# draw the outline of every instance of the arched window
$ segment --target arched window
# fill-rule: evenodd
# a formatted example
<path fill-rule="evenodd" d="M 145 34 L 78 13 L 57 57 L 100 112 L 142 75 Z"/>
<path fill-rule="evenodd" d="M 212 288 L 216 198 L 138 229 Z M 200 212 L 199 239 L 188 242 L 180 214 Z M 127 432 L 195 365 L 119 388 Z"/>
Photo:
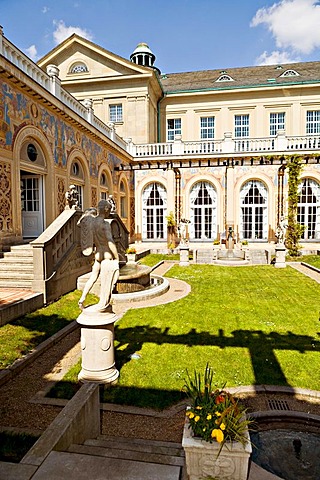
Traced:
<path fill-rule="evenodd" d="M 268 213 L 267 209 L 268 201 L 268 192 L 266 186 L 261 182 L 257 180 L 250 180 L 242 186 L 240 194 L 240 239 L 250 239 L 267 240 L 268 236 Z"/>
<path fill-rule="evenodd" d="M 191 222 L 190 227 L 190 238 L 197 240 L 214 240 L 217 236 L 217 195 L 214 186 L 208 182 L 202 181 L 194 185 L 190 193 L 190 218 Z"/>
<path fill-rule="evenodd" d="M 69 71 L 69 73 L 74 74 L 83 73 L 88 72 L 88 68 L 87 65 L 83 62 L 75 62 L 71 67 Z"/>
<path fill-rule="evenodd" d="M 110 194 L 112 193 L 109 188 L 108 176 L 106 172 L 104 171 L 103 171 L 100 176 L 100 198 L 103 199 L 107 199 L 109 195 Z"/>
<path fill-rule="evenodd" d="M 78 198 L 79 206 L 82 210 L 83 206 L 83 197 L 84 179 L 84 175 L 82 167 L 80 161 L 76 158 L 72 163 L 71 167 L 70 176 L 70 182 L 75 185 L 76 188 L 78 192 Z"/>
<path fill-rule="evenodd" d="M 165 217 L 167 213 L 167 193 L 164 187 L 158 183 L 150 183 L 144 190 L 142 194 L 142 239 L 157 240 L 165 239 Z"/>
<path fill-rule="evenodd" d="M 297 219 L 298 223 L 305 227 L 302 238 L 306 240 L 320 239 L 320 184 L 311 178 L 306 178 L 300 183 L 299 190 L 300 195 L 298 204 Z"/>
<path fill-rule="evenodd" d="M 123 180 L 120 183 L 119 193 L 120 205 L 120 215 L 122 218 L 126 218 L 128 217 L 127 198 L 128 197 L 127 192 L 126 186 Z"/>

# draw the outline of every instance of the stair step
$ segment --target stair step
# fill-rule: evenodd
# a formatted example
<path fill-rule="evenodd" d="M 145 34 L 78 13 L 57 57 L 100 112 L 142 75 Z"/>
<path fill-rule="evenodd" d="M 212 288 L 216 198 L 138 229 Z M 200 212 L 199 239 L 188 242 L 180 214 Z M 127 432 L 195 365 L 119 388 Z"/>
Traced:
<path fill-rule="evenodd" d="M 31 289 L 32 287 L 32 280 L 25 280 L 19 279 L 19 280 L 11 278 L 3 279 L 0 278 L 0 288 L 18 288 Z"/>
<path fill-rule="evenodd" d="M 100 436 L 96 439 L 91 439 L 87 440 L 84 444 L 86 445 L 100 447 L 109 449 L 110 448 L 123 450 L 127 450 L 146 453 L 152 453 L 164 455 L 175 456 L 180 457 L 184 455 L 180 444 L 167 442 L 152 441 L 140 439 L 130 439 L 119 437 L 114 437 Z"/>
<path fill-rule="evenodd" d="M 23 262 L 19 261 L 12 262 L 14 261 L 8 262 L 0 261 L 0 271 L 10 271 L 15 272 L 19 274 L 22 271 L 26 271 L 33 272 L 33 263 L 27 262 Z"/>
<path fill-rule="evenodd" d="M 13 270 L 8 270 L 0 272 L 0 278 L 5 279 L 28 280 L 32 280 L 33 278 L 33 270 L 20 268 L 20 266 Z"/>
<path fill-rule="evenodd" d="M 31 249 L 29 250 L 17 250 L 3 253 L 3 257 L 4 259 L 11 258 L 15 258 L 19 257 L 24 258 L 33 258 L 33 250 Z"/>
<path fill-rule="evenodd" d="M 114 458 L 123 460 L 127 460 L 143 462 L 148 463 L 154 463 L 164 465 L 178 466 L 182 467 L 184 464 L 184 457 L 179 457 L 146 452 L 142 452 L 129 450 L 124 450 L 116 448 L 107 448 L 96 446 L 72 444 L 67 451 L 71 453 L 76 453 L 84 455 L 97 456 L 101 457 Z"/>

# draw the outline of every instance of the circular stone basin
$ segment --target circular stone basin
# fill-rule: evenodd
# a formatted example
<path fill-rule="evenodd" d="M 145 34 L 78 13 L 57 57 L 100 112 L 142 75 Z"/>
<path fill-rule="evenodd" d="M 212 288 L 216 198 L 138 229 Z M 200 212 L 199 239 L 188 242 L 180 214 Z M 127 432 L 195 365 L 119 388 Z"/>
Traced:
<path fill-rule="evenodd" d="M 128 263 L 121 268 L 119 274 L 119 278 L 116 285 L 116 293 L 129 293 L 138 291 L 142 291 L 149 287 L 151 283 L 150 278 L 151 268 L 147 266 L 134 263 Z"/>
<path fill-rule="evenodd" d="M 250 433 L 253 448 L 252 459 L 255 463 L 271 473 L 285 480 L 313 480 L 320 479 L 320 417 L 306 415 L 304 418 L 297 418 L 292 411 L 292 418 L 266 418 L 262 420 L 258 419 L 258 431 Z"/>

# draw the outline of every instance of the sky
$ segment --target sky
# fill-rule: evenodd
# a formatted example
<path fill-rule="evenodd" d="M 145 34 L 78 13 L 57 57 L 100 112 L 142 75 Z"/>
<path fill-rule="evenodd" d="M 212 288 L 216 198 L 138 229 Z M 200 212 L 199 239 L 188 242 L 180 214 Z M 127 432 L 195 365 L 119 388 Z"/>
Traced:
<path fill-rule="evenodd" d="M 75 33 L 88 39 L 106 49 L 128 59 L 139 42 L 146 42 L 157 58 L 155 64 L 164 73 L 171 73 L 226 68 L 320 60 L 320 0 L 131 0 L 0 0 L 0 23 L 7 38 L 34 61 L 38 60 L 66 38 Z"/>

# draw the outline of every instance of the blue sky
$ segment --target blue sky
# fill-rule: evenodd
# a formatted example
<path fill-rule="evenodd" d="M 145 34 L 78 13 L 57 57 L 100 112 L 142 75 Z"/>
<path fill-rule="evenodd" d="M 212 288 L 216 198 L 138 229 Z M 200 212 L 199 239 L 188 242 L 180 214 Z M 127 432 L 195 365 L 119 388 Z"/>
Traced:
<path fill-rule="evenodd" d="M 157 57 L 156 64 L 163 73 L 189 71 L 257 65 L 284 63 L 296 61 L 320 61 L 320 0 L 138 0 L 0 0 L 0 23 L 3 27 L 5 36 L 32 59 L 36 61 L 74 32 L 89 39 L 108 50 L 128 59 L 139 42 L 146 42 Z"/>

